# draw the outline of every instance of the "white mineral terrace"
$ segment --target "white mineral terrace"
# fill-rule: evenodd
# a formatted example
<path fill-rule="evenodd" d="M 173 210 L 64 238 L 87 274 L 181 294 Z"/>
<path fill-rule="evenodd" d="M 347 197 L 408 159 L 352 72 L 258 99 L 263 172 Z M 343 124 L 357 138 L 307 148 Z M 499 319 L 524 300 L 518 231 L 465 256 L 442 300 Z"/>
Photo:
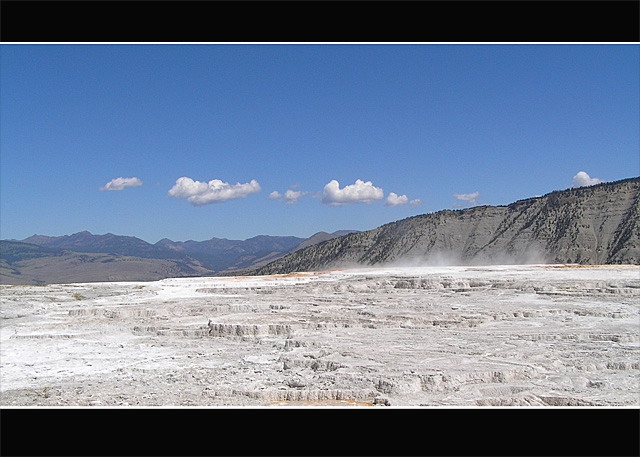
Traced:
<path fill-rule="evenodd" d="M 640 266 L 509 265 L 498 266 L 361 269 L 255 277 L 185 278 L 149 282 L 91 283 L 41 286 L 2 286 L 0 316 L 0 405 L 129 406 L 347 406 L 385 405 L 395 407 L 444 406 L 639 406 L 640 397 Z"/>

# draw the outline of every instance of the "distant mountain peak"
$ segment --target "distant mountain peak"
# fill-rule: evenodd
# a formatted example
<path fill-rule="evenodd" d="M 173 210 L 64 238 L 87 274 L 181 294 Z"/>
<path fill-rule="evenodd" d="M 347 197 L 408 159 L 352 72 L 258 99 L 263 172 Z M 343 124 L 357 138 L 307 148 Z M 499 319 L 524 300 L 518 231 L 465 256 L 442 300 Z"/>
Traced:
<path fill-rule="evenodd" d="M 70 237 L 77 237 L 81 236 L 90 237 L 97 236 L 99 235 L 95 235 L 90 232 L 86 230 L 79 232 L 70 235 Z"/>
<path fill-rule="evenodd" d="M 291 252 L 303 243 L 307 245 L 314 244 L 338 236 L 321 231 L 308 239 L 292 236 L 259 235 L 243 240 L 232 240 L 214 237 L 208 240 L 200 241 L 187 240 L 177 242 L 165 237 L 153 244 L 132 236 L 116 235 L 112 233 L 97 235 L 85 230 L 68 235 L 50 237 L 42 235 L 34 235 L 22 241 L 43 248 L 74 253 L 108 254 L 114 256 L 124 256 L 141 259 L 152 259 L 176 261 L 182 264 L 199 265 L 203 274 L 210 273 L 251 268 L 279 258 Z M 45 250 L 34 251 L 32 246 L 29 256 L 35 252 L 50 252 Z M 352 231 L 339 231 L 338 233 L 347 233 Z M 101 280 L 98 276 L 95 280 Z M 118 266 L 114 264 L 109 267 Z"/>

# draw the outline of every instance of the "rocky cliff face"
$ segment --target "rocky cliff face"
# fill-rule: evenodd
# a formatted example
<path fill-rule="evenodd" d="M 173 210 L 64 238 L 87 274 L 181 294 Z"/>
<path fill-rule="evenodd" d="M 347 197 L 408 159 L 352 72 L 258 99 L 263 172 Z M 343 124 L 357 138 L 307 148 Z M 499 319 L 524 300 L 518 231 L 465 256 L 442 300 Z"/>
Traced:
<path fill-rule="evenodd" d="M 448 210 L 412 217 L 385 225 L 369 231 L 351 234 L 297 251 L 252 272 L 254 274 L 269 274 L 308 271 L 347 266 L 367 266 L 383 264 L 482 264 L 513 263 L 640 264 L 640 177 L 586 187 L 553 192 L 544 196 L 519 201 L 506 206 L 483 206 L 454 211 Z"/>

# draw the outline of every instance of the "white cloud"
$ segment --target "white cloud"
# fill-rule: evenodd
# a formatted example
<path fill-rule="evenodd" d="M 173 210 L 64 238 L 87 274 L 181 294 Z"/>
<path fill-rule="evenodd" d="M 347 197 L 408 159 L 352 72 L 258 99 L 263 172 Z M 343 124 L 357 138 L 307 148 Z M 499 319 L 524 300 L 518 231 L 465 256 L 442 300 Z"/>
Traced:
<path fill-rule="evenodd" d="M 299 191 L 287 190 L 284 195 L 284 198 L 287 204 L 292 204 L 297 203 L 298 199 L 302 196 L 308 193 L 304 191 Z"/>
<path fill-rule="evenodd" d="M 342 190 L 339 187 L 339 182 L 335 180 L 330 181 L 324 188 L 322 202 L 329 205 L 335 206 L 356 203 L 372 203 L 383 198 L 384 194 L 383 189 L 375 187 L 370 181 L 366 182 L 359 179 L 354 184 L 345 186 Z"/>
<path fill-rule="evenodd" d="M 391 192 L 388 196 L 385 203 L 385 206 L 398 206 L 405 205 L 409 203 L 409 198 L 405 195 L 398 196 L 395 192 Z"/>
<path fill-rule="evenodd" d="M 119 177 L 112 180 L 105 184 L 105 186 L 100 188 L 101 191 L 104 190 L 108 191 L 121 190 L 127 187 L 133 187 L 140 186 L 144 183 L 137 177 L 127 178 Z"/>
<path fill-rule="evenodd" d="M 287 204 L 293 204 L 297 203 L 300 197 L 309 193 L 305 191 L 296 191 L 289 189 L 283 194 L 277 191 L 271 192 L 268 197 L 270 199 L 279 199 L 283 200 Z"/>
<path fill-rule="evenodd" d="M 585 171 L 580 171 L 573 177 L 572 186 L 574 188 L 594 185 L 603 182 L 603 180 L 596 178 L 591 178 Z"/>
<path fill-rule="evenodd" d="M 409 204 L 413 206 L 417 206 L 422 203 L 420 199 L 409 200 L 408 195 L 404 195 L 398 196 L 395 192 L 391 192 L 386 199 L 385 206 L 400 206 L 404 205 Z"/>
<path fill-rule="evenodd" d="M 178 198 L 187 198 L 188 202 L 196 206 L 199 206 L 227 201 L 232 199 L 243 198 L 253 193 L 259 192 L 261 188 L 259 184 L 256 180 L 252 180 L 248 183 L 241 184 L 239 183 L 232 185 L 217 179 L 206 182 L 195 181 L 187 177 L 182 177 L 176 180 L 176 184 L 167 192 L 170 196 Z"/>
<path fill-rule="evenodd" d="M 478 197 L 479 197 L 480 193 L 478 192 L 473 192 L 475 193 L 463 194 L 452 194 L 455 198 L 460 200 L 469 202 L 471 204 L 475 204 Z"/>

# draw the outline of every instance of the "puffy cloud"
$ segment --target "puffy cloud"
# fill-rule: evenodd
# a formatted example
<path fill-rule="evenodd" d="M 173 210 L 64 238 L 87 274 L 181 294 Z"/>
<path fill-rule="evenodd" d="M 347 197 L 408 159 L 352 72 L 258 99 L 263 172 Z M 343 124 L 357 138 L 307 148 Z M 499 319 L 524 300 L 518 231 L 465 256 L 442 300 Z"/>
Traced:
<path fill-rule="evenodd" d="M 603 180 L 596 178 L 591 178 L 585 171 L 580 171 L 573 177 L 572 186 L 574 188 L 594 185 L 603 182 Z"/>
<path fill-rule="evenodd" d="M 305 191 L 296 191 L 289 189 L 283 194 L 277 191 L 271 192 L 268 197 L 270 199 L 281 199 L 287 204 L 293 204 L 297 203 L 299 198 L 309 193 Z"/>
<path fill-rule="evenodd" d="M 308 193 L 304 191 L 299 191 L 287 190 L 284 195 L 285 203 L 290 204 L 297 203 L 298 199 L 302 196 Z"/>
<path fill-rule="evenodd" d="M 196 206 L 199 206 L 227 201 L 232 199 L 243 198 L 253 193 L 259 192 L 261 188 L 259 184 L 256 180 L 252 180 L 248 183 L 241 184 L 239 183 L 232 185 L 217 179 L 206 182 L 195 181 L 187 177 L 182 177 L 177 180 L 175 184 L 168 192 L 169 196 L 180 198 L 186 198 L 188 202 Z"/>
<path fill-rule="evenodd" d="M 144 183 L 137 177 L 127 178 L 119 177 L 112 180 L 105 184 L 105 186 L 100 188 L 101 191 L 104 190 L 108 191 L 121 190 L 127 187 L 135 187 L 140 186 Z"/>
<path fill-rule="evenodd" d="M 452 194 L 455 198 L 460 200 L 469 202 L 471 204 L 475 204 L 478 197 L 479 197 L 480 193 L 478 192 L 473 192 L 475 193 L 463 194 Z"/>
<path fill-rule="evenodd" d="M 391 192 L 386 199 L 385 206 L 400 206 L 408 204 L 415 206 L 417 206 L 422 203 L 420 199 L 409 200 L 409 198 L 405 195 L 398 196 L 395 192 Z"/>
<path fill-rule="evenodd" d="M 383 189 L 373 186 L 371 181 L 365 182 L 359 179 L 354 184 L 345 186 L 342 190 L 339 187 L 339 181 L 333 180 L 324 186 L 322 202 L 329 205 L 336 206 L 362 202 L 363 203 L 372 203 L 383 198 L 384 194 Z"/>
<path fill-rule="evenodd" d="M 395 192 L 391 192 L 388 196 L 385 203 L 385 206 L 398 206 L 405 205 L 409 203 L 409 198 L 405 195 L 398 196 Z"/>

